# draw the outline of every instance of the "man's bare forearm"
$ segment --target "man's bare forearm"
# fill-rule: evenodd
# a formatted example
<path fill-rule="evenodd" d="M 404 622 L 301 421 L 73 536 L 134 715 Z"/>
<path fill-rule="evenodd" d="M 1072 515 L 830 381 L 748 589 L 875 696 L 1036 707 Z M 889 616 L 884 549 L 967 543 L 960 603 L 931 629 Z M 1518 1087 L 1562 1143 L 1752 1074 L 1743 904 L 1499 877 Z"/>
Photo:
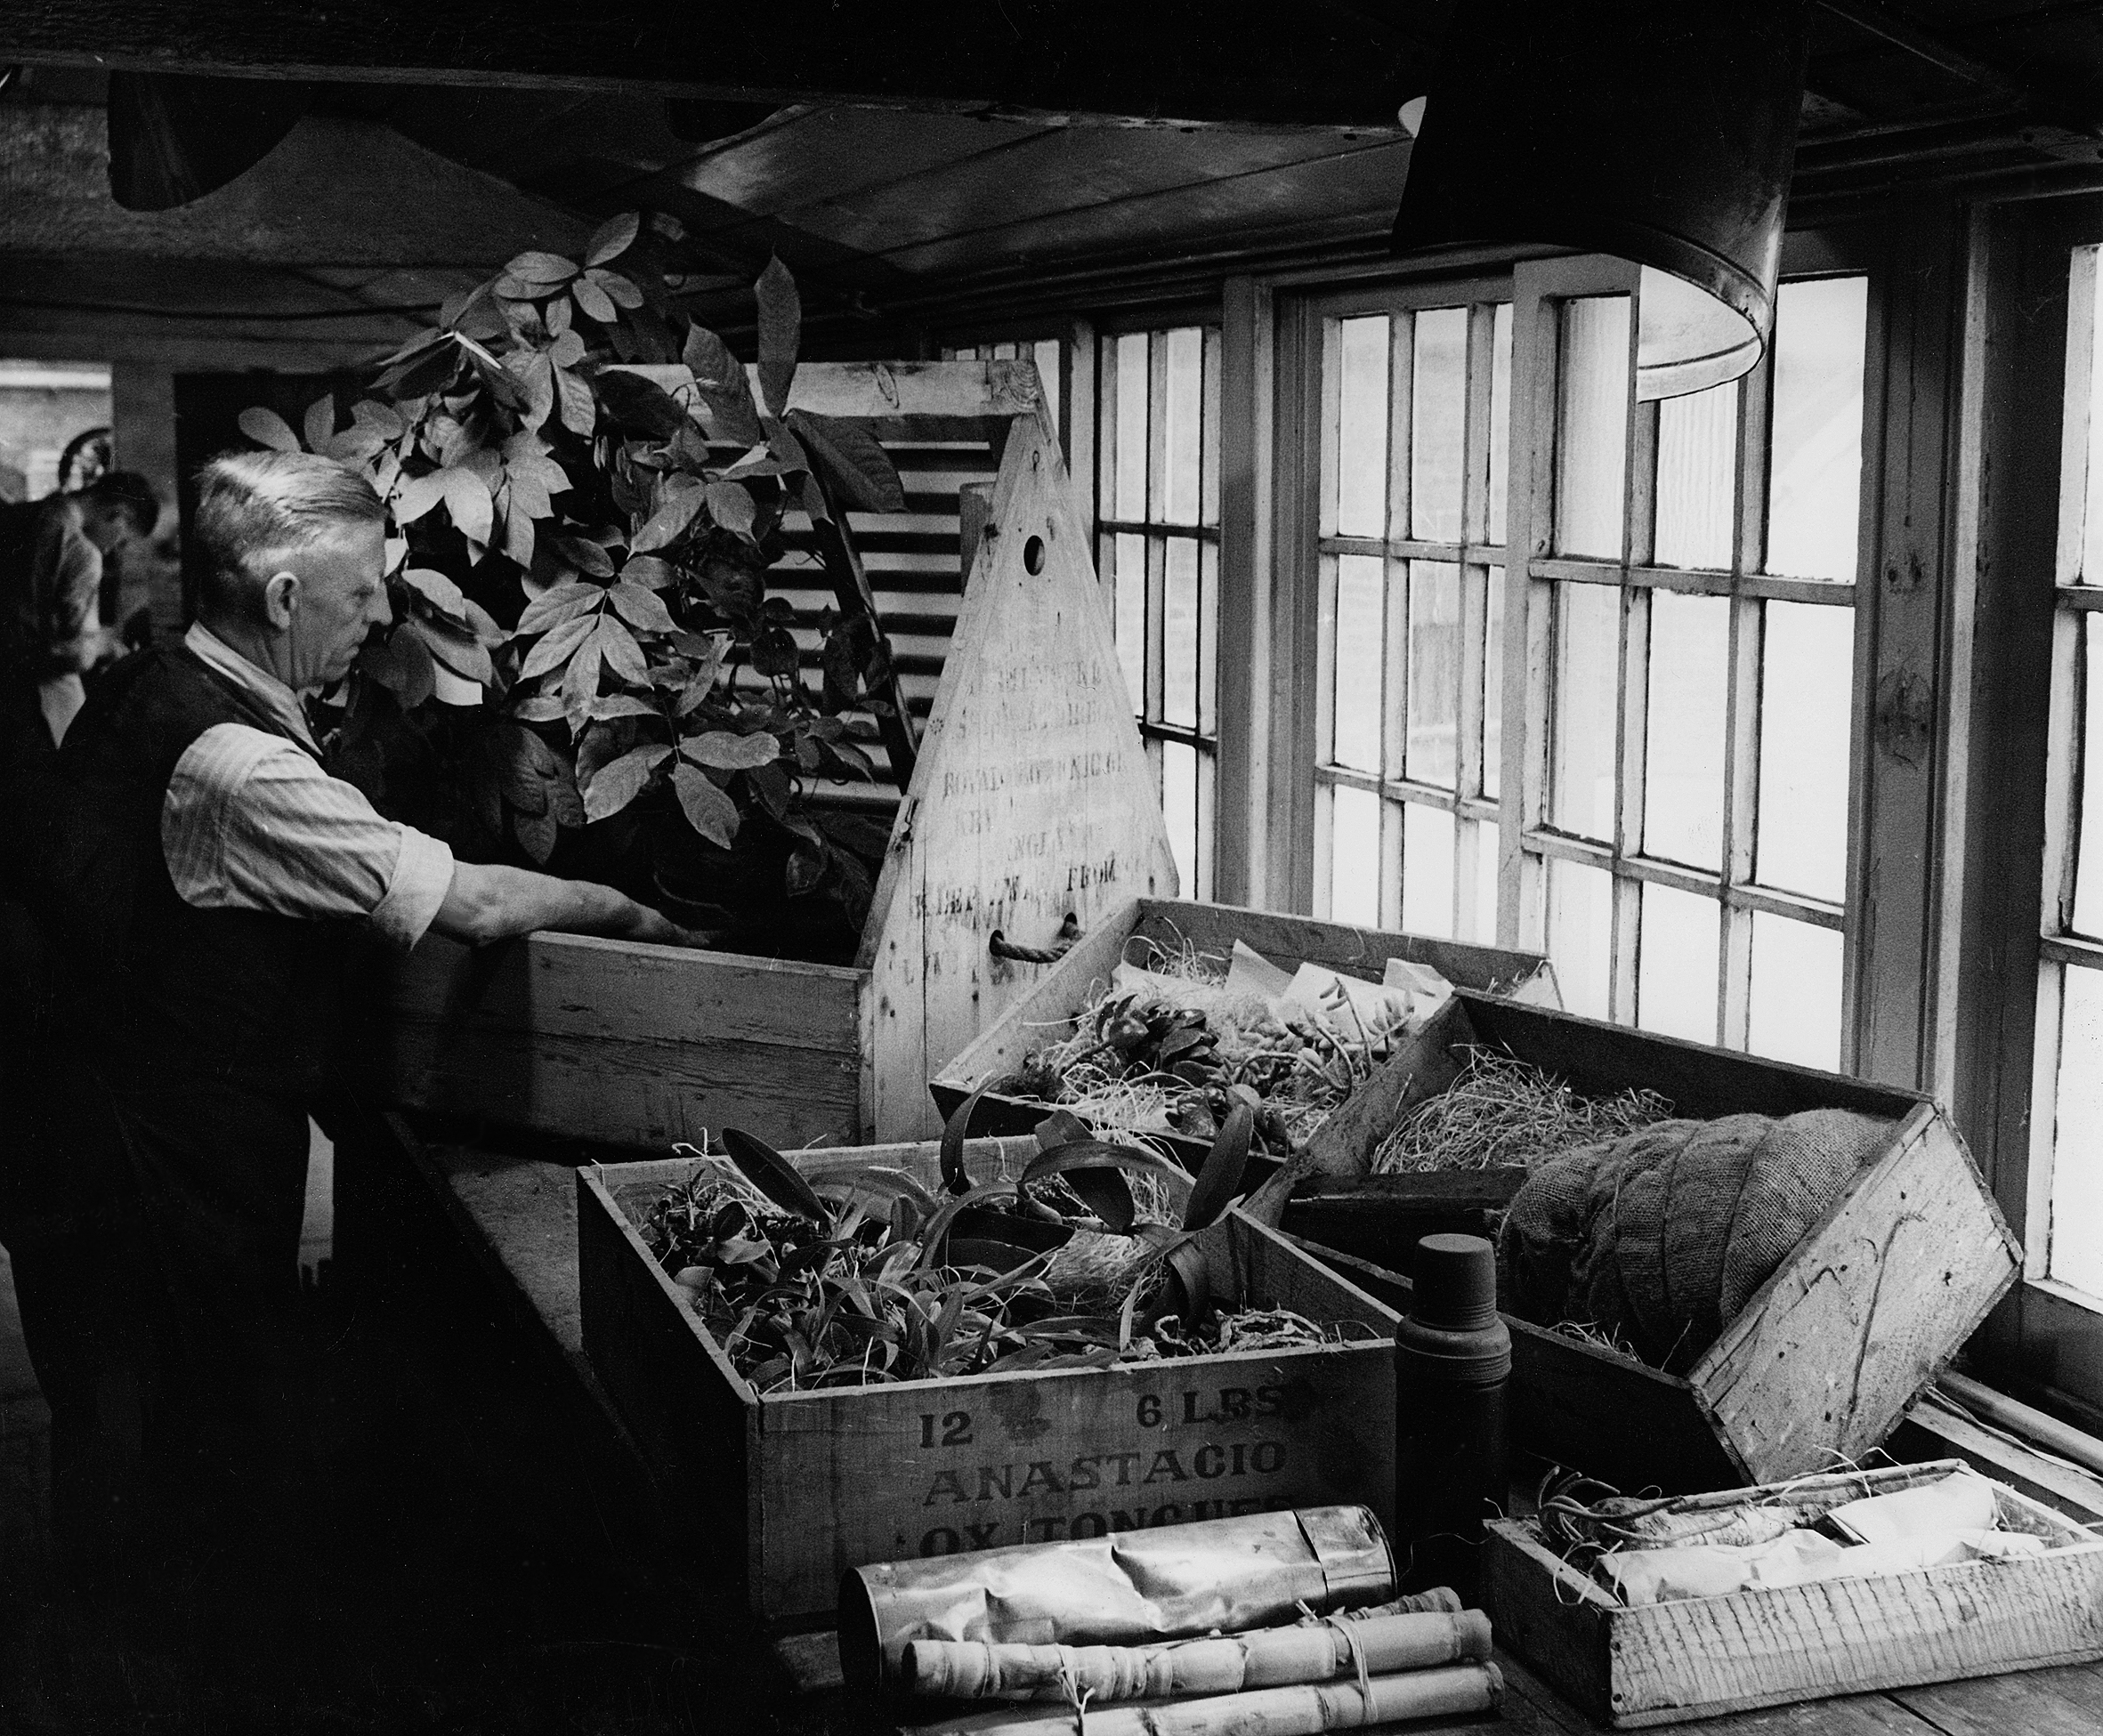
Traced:
<path fill-rule="evenodd" d="M 456 863 L 452 883 L 432 925 L 437 933 L 476 945 L 544 930 L 601 935 L 675 945 L 694 945 L 706 939 L 680 929 L 659 914 L 612 888 L 596 883 L 570 880 L 502 865 Z"/>

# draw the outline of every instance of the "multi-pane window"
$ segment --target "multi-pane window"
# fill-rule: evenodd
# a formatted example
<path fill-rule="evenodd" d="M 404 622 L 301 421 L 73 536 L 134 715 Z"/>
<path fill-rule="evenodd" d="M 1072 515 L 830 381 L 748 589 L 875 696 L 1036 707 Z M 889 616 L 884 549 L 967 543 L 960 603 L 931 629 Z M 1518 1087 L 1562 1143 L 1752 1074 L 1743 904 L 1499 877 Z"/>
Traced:
<path fill-rule="evenodd" d="M 1460 299 L 1410 305 L 1392 297 L 1387 307 L 1331 316 L 1322 323 L 1314 895 L 1315 912 L 1339 921 L 1492 941 L 1497 933 L 1502 629 L 1512 335 L 1510 302 Z"/>
<path fill-rule="evenodd" d="M 1212 892 L 1218 727 L 1216 713 L 1219 566 L 1219 344 L 1216 329 L 1192 326 L 1102 336 L 1097 346 L 1097 570 L 1112 592 L 1117 645 L 1138 715 L 1185 896 L 1209 898 Z"/>
<path fill-rule="evenodd" d="M 1746 380 L 1652 406 L 1633 399 L 1637 294 L 1618 270 L 1539 267 L 1539 295 L 1519 297 L 1533 337 L 1517 359 L 1545 428 L 1535 436 L 1524 634 L 1530 737 L 1517 859 L 1504 892 L 1519 911 L 1504 933 L 1545 941 L 1573 1010 L 1825 1068 L 1840 1066 L 1866 291 L 1858 276 L 1784 283 L 1769 357 Z"/>
<path fill-rule="evenodd" d="M 2031 1197 L 2026 1231 L 2031 1277 L 2065 1284 L 2103 1306 L 2103 445 L 2096 438 L 2103 414 L 2103 321 L 2099 321 L 2099 248 L 2083 246 L 2073 255 L 2052 673 L 2040 970 L 2032 1115 Z"/>

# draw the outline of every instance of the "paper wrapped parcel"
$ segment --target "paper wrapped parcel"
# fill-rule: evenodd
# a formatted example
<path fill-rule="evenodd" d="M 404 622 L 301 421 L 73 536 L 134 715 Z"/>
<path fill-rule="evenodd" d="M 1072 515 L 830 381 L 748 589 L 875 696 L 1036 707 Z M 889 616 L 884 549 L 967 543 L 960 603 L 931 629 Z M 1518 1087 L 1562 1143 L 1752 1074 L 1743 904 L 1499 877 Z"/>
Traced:
<path fill-rule="evenodd" d="M 1279 1625 L 1295 1619 L 1303 1603 L 1317 1616 L 1393 1597 L 1396 1573 L 1391 1549 L 1375 1515 L 1363 1506 L 1339 1506 L 1242 1515 L 1069 1541 L 870 1565 L 850 1570 L 842 1579 L 838 1612 L 840 1657 L 848 1685 L 871 1688 L 897 1683 L 905 1643 L 915 1639 L 971 1640 L 1031 1644 L 1127 1645 Z"/>

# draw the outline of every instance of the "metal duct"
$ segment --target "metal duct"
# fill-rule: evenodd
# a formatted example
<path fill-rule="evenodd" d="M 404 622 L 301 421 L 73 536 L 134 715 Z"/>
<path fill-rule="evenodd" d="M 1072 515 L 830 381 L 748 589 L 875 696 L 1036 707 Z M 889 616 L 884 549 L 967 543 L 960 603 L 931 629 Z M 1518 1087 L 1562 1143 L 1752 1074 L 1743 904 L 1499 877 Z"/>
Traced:
<path fill-rule="evenodd" d="M 1391 246 L 1397 254 L 1452 243 L 1551 244 L 1618 255 L 1642 266 L 1637 396 L 1646 401 L 1699 391 L 1740 376 L 1756 363 L 1770 331 L 1808 40 L 1808 0 L 1713 5 L 1689 0 L 1462 0 L 1441 55 L 1411 157 Z"/>

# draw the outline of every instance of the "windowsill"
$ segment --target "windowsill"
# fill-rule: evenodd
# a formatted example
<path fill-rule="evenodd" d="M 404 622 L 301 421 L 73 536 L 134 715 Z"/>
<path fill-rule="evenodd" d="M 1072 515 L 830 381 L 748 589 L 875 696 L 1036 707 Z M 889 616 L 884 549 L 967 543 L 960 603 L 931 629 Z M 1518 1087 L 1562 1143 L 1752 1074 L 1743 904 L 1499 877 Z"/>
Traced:
<path fill-rule="evenodd" d="M 2085 1522 L 2103 1522 L 2103 1475 L 2089 1466 L 2103 1464 L 2103 1441 L 1964 1376 L 1947 1373 L 1912 1408 L 1890 1445 L 1901 1459 L 1954 1456 Z"/>

